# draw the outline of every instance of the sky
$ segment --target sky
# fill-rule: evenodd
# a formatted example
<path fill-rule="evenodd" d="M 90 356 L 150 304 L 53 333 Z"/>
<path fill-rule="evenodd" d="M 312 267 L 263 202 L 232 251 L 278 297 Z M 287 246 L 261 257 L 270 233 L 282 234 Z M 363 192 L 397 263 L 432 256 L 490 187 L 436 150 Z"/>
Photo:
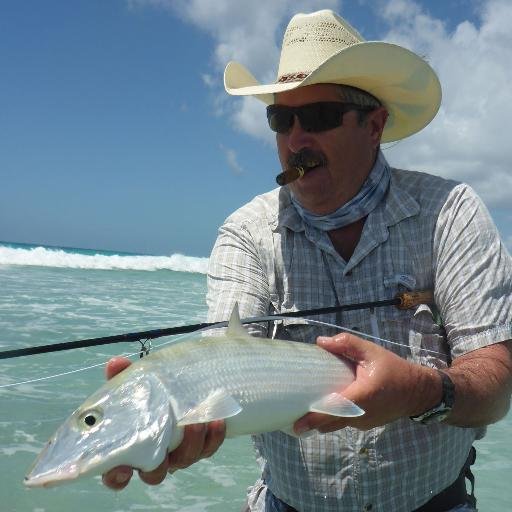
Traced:
<path fill-rule="evenodd" d="M 438 115 L 426 129 L 402 141 L 382 147 L 391 166 L 424 171 L 469 183 L 481 195 L 493 216 L 508 247 L 512 250 L 512 140 L 509 123 L 512 118 L 512 2 L 508 0 L 78 0 L 0 0 L 0 240 L 6 241 L 166 255 L 180 253 L 192 256 L 208 256 L 219 226 L 230 213 L 250 199 L 275 187 L 275 177 L 280 171 L 273 134 L 266 125 L 264 104 L 252 98 L 233 98 L 224 93 L 222 74 L 228 60 L 241 61 L 261 82 L 274 82 L 284 28 L 293 14 L 329 7 L 342 15 L 369 40 L 383 40 L 400 44 L 424 56 L 440 76 L 444 98 Z"/>

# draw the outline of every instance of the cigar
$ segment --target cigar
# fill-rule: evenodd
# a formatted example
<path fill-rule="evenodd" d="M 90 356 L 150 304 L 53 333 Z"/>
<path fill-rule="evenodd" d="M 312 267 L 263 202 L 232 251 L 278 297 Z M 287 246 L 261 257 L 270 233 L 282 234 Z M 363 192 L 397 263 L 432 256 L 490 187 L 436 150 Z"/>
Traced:
<path fill-rule="evenodd" d="M 287 169 L 276 177 L 276 181 L 278 185 L 283 186 L 294 181 L 299 178 L 303 176 L 310 168 L 306 169 L 300 165 L 296 167 L 292 167 Z"/>

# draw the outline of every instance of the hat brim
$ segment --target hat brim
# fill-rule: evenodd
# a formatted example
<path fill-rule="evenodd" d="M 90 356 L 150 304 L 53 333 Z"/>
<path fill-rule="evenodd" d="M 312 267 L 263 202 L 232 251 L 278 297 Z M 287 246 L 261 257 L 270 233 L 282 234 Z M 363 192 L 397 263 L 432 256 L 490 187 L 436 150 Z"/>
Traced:
<path fill-rule="evenodd" d="M 389 115 L 382 137 L 382 142 L 389 142 L 402 139 L 419 131 L 433 119 L 439 109 L 441 101 L 441 87 L 436 74 L 427 62 L 414 53 L 402 47 L 390 43 L 369 41 L 356 44 L 341 50 L 327 59 L 301 81 L 284 83 L 260 84 L 244 66 L 236 62 L 228 63 L 224 75 L 225 90 L 232 95 L 252 95 L 269 105 L 274 102 L 274 94 L 314 84 L 325 83 L 343 84 L 359 88 L 368 92 L 380 100 L 388 111 Z"/>

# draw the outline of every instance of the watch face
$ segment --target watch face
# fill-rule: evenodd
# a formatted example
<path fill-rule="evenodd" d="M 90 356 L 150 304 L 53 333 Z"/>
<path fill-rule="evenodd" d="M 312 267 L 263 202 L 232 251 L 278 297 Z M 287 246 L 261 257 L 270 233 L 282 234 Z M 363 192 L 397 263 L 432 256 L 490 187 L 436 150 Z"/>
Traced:
<path fill-rule="evenodd" d="M 449 415 L 452 409 L 452 408 L 442 403 L 434 408 L 418 416 L 411 417 L 412 420 L 424 424 L 429 424 L 438 423 L 444 421 Z"/>
<path fill-rule="evenodd" d="M 444 421 L 449 415 L 451 411 L 451 408 L 443 407 L 435 411 L 432 411 L 424 417 L 421 421 L 422 423 L 427 424 L 438 423 Z"/>

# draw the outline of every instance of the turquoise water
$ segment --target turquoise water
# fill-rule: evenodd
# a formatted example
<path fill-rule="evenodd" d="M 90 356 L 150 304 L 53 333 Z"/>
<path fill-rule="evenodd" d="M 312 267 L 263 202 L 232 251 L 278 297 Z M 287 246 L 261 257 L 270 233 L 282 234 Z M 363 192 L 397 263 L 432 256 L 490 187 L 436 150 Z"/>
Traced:
<path fill-rule="evenodd" d="M 21 484 L 26 471 L 48 438 L 71 411 L 103 382 L 103 363 L 113 355 L 136 352 L 138 343 L 115 345 L 61 352 L 0 361 L 0 511 L 5 512 L 49 512 L 74 511 L 119 512 L 165 510 L 222 512 L 239 510 L 246 489 L 257 477 L 258 472 L 248 437 L 228 440 L 215 456 L 188 469 L 176 473 L 159 486 L 149 487 L 135 479 L 125 491 L 115 493 L 105 488 L 99 478 L 81 480 L 72 485 L 40 490 L 26 488 Z M 98 251 L 81 251 L 0 243 L 0 350 L 200 322 L 205 320 L 206 260 L 184 256 L 164 257 L 115 254 Z M 486 438 L 477 444 L 478 460 L 475 469 L 480 510 L 486 512 L 508 511 L 512 502 L 512 490 L 509 484 L 512 473 L 512 449 L 509 439 L 512 428 L 512 414 L 491 428 Z M 85 368 L 91 369 L 31 383 L 19 383 Z M 167 340 L 154 340 L 156 345 Z"/>
<path fill-rule="evenodd" d="M 138 342 L 54 353 L 0 361 L 0 386 L 98 365 L 88 370 L 38 382 L 0 388 L 0 511 L 5 512 L 32 512 L 89 511 L 132 511 L 175 510 L 196 512 L 238 510 L 247 487 L 258 476 L 249 438 L 230 439 L 215 457 L 201 461 L 192 468 L 178 472 L 158 487 L 149 487 L 135 479 L 126 490 L 117 494 L 105 488 L 99 478 L 82 480 L 73 485 L 41 490 L 25 489 L 22 483 L 24 474 L 45 442 L 67 415 L 103 382 L 103 363 L 113 355 L 137 351 Z M 0 350 L 205 321 L 205 273 L 191 272 L 186 269 L 204 268 L 205 261 L 195 258 L 132 257 L 132 261 L 114 261 L 126 257 L 88 251 L 73 252 L 54 249 L 0 245 L 0 299 Z M 125 270 L 96 270 L 100 266 Z M 134 268 L 163 269 L 150 271 L 129 269 Z M 159 343 L 169 340 L 164 338 L 153 342 Z M 182 271 L 167 270 L 174 266 Z"/>

